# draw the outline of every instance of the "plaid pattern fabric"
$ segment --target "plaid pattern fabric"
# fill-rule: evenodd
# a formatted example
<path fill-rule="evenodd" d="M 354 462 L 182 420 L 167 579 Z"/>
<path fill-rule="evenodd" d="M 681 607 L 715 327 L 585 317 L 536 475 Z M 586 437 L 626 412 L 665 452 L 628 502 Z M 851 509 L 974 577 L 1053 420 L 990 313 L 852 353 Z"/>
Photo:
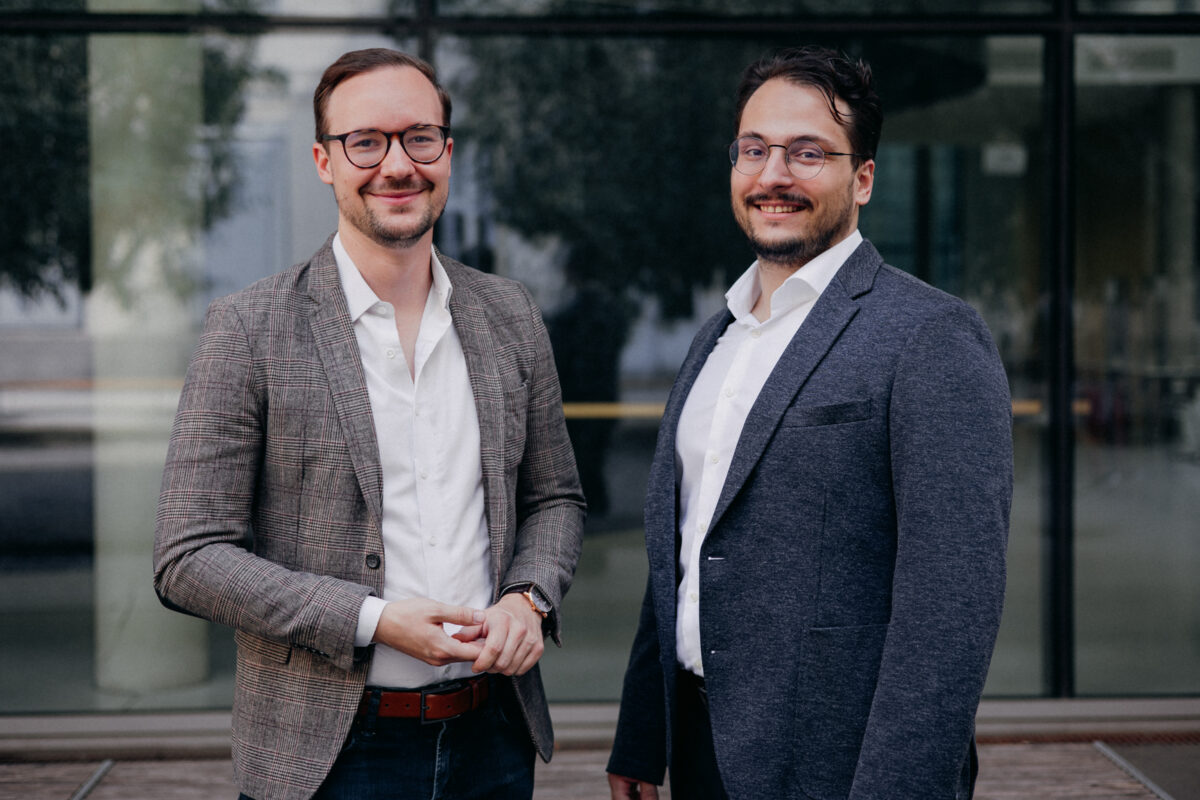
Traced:
<path fill-rule="evenodd" d="M 259 800 L 310 798 L 327 774 L 349 729 L 365 680 L 370 650 L 353 647 L 358 615 L 364 596 L 382 591 L 381 472 L 372 413 L 356 342 L 329 240 L 312 259 L 211 304 L 186 378 L 171 438 L 158 509 L 154 563 L 155 588 L 166 606 L 236 628 L 238 655 L 233 724 L 234 762 L 241 789 Z M 495 587 L 534 582 L 558 608 L 574 573 L 580 548 L 584 504 L 562 415 L 559 387 L 545 325 L 527 292 L 518 283 L 481 273 L 438 254 L 454 287 L 449 308 L 465 353 L 481 429 L 482 467 Z M 514 681 L 532 736 L 543 759 L 550 756 L 554 738 L 537 669 Z"/>

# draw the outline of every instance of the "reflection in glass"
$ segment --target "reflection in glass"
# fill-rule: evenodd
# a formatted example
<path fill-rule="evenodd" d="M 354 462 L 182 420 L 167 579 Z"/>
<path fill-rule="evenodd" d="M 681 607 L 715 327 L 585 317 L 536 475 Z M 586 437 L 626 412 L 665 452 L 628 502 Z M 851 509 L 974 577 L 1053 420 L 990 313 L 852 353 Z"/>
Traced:
<path fill-rule="evenodd" d="M 497 16 L 517 15 L 534 16 L 552 15 L 677 14 L 690 18 L 725 17 L 740 15 L 868 16 L 897 15 L 1006 15 L 1047 13 L 1053 9 L 1052 0 L 662 0 L 651 0 L 647 2 L 609 2 L 570 0 L 439 0 L 438 9 L 441 14 Z"/>
<path fill-rule="evenodd" d="M 1200 581 L 1200 539 L 1196 535 L 1200 509 L 1200 265 L 1197 260 L 1197 92 L 1200 87 L 1200 67 L 1194 57 L 1200 40 L 1184 37 L 1085 37 L 1078 44 L 1078 190 L 1075 331 L 1078 394 L 1082 412 L 1076 432 L 1077 685 L 1082 694 L 1176 693 L 1200 691 Z"/>
<path fill-rule="evenodd" d="M 589 535 L 607 541 L 636 541 L 637 532 L 656 416 L 637 417 L 644 404 L 659 408 L 699 322 L 721 306 L 726 285 L 753 259 L 729 213 L 727 149 L 732 136 L 732 92 L 743 67 L 772 43 L 707 40 L 543 39 L 495 38 L 443 41 L 438 64 L 462 66 L 448 74 L 456 104 L 456 179 L 442 244 L 530 284 L 550 323 L 574 442 L 590 504 Z M 981 311 L 996 335 L 1018 399 L 1017 437 L 1020 468 L 1012 541 L 1010 600 L 991 693 L 1040 692 L 1040 450 L 1044 429 L 1045 370 L 1037 337 L 1043 266 L 1040 229 L 1046 185 L 1040 40 L 1010 39 L 914 40 L 851 45 L 873 63 L 890 117 L 885 123 L 874 196 L 863 217 L 863 230 L 891 262 L 967 299 Z M 611 585 L 607 604 L 575 604 L 575 596 L 593 597 L 584 587 L 566 598 L 566 613 L 576 631 L 570 652 L 550 652 L 545 672 L 554 700 L 615 699 L 626 652 L 609 646 L 615 602 L 631 639 L 640 601 L 644 567 Z M 582 662 L 607 665 L 593 681 L 579 682 L 557 671 Z M 636 562 L 641 553 L 584 548 L 583 581 L 593 557 Z M 465 196 L 485 198 L 470 208 L 455 204 Z"/>
<path fill-rule="evenodd" d="M 11 160 L 5 220 L 0 227 L 0 409 L 0 641 L 0 713 L 95 710 L 224 707 L 232 695 L 232 639 L 230 632 L 165 611 L 153 596 L 148 571 L 159 478 L 182 375 L 208 301 L 309 255 L 336 225 L 336 208 L 312 164 L 311 94 L 323 68 L 346 49 L 394 43 L 383 38 L 334 35 L 241 37 L 110 35 L 3 38 L 0 56 L 8 74 L 20 77 L 0 88 L 0 125 Z M 28 136 L 35 119 L 43 135 Z"/>
<path fill-rule="evenodd" d="M 5 0 L 0 6 L 0 16 L 5 12 L 79 12 L 86 11 L 94 13 L 199 13 L 296 16 L 381 17 L 412 16 L 415 12 L 417 0 L 339 0 L 335 3 L 324 0 Z"/>
<path fill-rule="evenodd" d="M 1192 14 L 1200 12 L 1200 2 L 1196 0 L 1079 0 L 1079 12 L 1087 13 L 1150 15 L 1177 14 Z"/>

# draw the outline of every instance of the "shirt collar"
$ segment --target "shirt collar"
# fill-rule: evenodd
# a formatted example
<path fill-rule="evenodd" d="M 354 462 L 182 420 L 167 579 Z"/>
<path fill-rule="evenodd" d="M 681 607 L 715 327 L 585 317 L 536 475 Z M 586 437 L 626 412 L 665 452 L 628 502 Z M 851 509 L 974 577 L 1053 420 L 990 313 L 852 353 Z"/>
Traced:
<path fill-rule="evenodd" d="M 332 245 L 341 285 L 346 298 L 352 323 L 381 301 L 364 279 L 346 250 L 340 239 L 340 234 L 335 234 Z M 432 289 L 438 299 L 438 306 L 448 310 L 452 285 L 438 257 L 436 248 L 431 248 Z"/>
<path fill-rule="evenodd" d="M 820 254 L 791 274 L 771 297 L 771 313 L 774 318 L 807 302 L 815 301 L 823 292 L 841 267 L 864 239 L 856 228 L 849 236 Z M 761 293 L 757 259 L 738 279 L 725 294 L 728 308 L 737 320 L 753 319 L 751 312 Z"/>

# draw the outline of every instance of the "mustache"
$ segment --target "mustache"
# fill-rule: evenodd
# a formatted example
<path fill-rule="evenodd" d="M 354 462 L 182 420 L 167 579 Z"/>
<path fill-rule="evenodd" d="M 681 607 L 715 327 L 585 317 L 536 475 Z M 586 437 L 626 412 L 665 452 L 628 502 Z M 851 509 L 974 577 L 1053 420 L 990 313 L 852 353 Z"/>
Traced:
<path fill-rule="evenodd" d="M 394 192 L 432 190 L 435 186 L 432 182 L 418 176 L 414 176 L 405 180 L 383 179 L 371 182 L 362 188 L 360 192 L 367 192 L 390 191 Z"/>
<path fill-rule="evenodd" d="M 747 196 L 744 201 L 748 205 L 756 205 L 764 203 L 773 202 L 792 204 L 805 209 L 812 209 L 812 202 L 807 196 L 800 194 L 769 194 L 761 193 Z"/>

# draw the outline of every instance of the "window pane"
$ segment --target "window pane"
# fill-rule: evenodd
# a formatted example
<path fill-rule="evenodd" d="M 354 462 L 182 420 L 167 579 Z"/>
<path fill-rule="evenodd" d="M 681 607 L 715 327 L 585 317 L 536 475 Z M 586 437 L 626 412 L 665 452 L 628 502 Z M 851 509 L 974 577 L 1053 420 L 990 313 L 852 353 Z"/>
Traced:
<path fill-rule="evenodd" d="M 1009 15 L 1049 13 L 1053 8 L 1053 0 L 652 0 L 648 2 L 580 2 L 576 0 L 439 0 L 437 7 L 440 14 L 448 15 L 467 14 L 481 16 L 607 15 L 618 14 L 684 15 L 689 18 L 720 17 L 744 15 L 869 16 L 898 15 Z"/>
<path fill-rule="evenodd" d="M 728 283 L 752 261 L 729 212 L 727 146 L 732 137 L 732 93 L 743 67 L 775 43 L 759 41 L 493 37 L 442 41 L 438 56 L 456 102 L 456 181 L 440 243 L 447 251 L 524 281 L 533 291 L 552 329 L 572 434 L 591 506 L 580 574 L 565 604 L 571 645 L 547 653 L 545 674 L 553 700 L 615 700 L 637 618 L 646 568 L 641 538 L 641 508 L 660 408 L 694 331 L 719 306 Z M 989 691 L 997 694 L 1041 692 L 1041 458 L 1045 413 L 1044 351 L 1038 344 L 1047 168 L 1043 144 L 1042 51 L 1039 39 L 966 39 L 841 43 L 871 60 L 888 113 L 873 199 L 863 215 L 863 230 L 891 262 L 967 299 L 983 313 L 998 340 L 1014 389 L 1019 469 L 1012 535 L 1009 604 Z"/>
<path fill-rule="evenodd" d="M 1200 538 L 1196 537 L 1200 510 L 1200 272 L 1197 261 L 1197 90 L 1200 86 L 1199 39 L 1183 37 L 1083 37 L 1078 44 L 1076 333 L 1077 387 L 1085 412 L 1078 421 L 1076 455 L 1076 592 L 1079 692 L 1095 694 L 1180 693 L 1200 691 Z"/>
<path fill-rule="evenodd" d="M 5 0 L 0 7 L 0 15 L 8 11 L 117 13 L 187 14 L 196 13 L 312 16 L 365 17 L 407 16 L 415 13 L 415 0 L 339 0 L 335 3 L 324 0 Z"/>
<path fill-rule="evenodd" d="M 333 35 L 207 36 L 97 35 L 52 37 L 0 36 L 0 64 L 14 80 L 0 84 L 0 130 L 6 143 L 5 222 L 0 232 L 0 447 L 0 642 L 0 713 L 227 707 L 232 697 L 232 633 L 163 609 L 153 594 L 149 571 L 158 486 L 183 373 L 207 302 L 310 255 L 336 226 L 336 207 L 312 165 L 311 95 L 323 68 L 346 49 L 395 43 L 381 37 Z M 31 118 L 43 126 L 31 136 Z"/>
<path fill-rule="evenodd" d="M 1175 14 L 1191 14 L 1200 12 L 1200 1 L 1196 0 L 1079 0 L 1079 12 L 1086 13 L 1150 15 Z"/>

